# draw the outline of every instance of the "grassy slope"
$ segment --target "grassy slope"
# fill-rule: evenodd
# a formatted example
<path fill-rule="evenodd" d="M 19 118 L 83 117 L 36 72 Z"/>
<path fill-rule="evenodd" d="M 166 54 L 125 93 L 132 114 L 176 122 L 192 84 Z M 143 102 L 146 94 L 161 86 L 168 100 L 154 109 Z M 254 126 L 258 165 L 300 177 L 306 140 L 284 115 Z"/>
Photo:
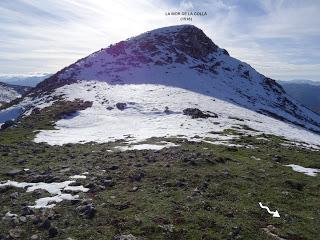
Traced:
<path fill-rule="evenodd" d="M 281 146 L 282 139 L 272 136 L 268 136 L 271 141 L 258 140 L 254 137 L 242 137 L 237 143 L 253 145 L 257 148 L 233 148 L 203 143 L 193 143 L 174 139 L 181 147 L 151 151 L 108 152 L 115 144 L 70 144 L 58 147 L 32 143 L 33 130 L 52 127 L 47 117 L 42 118 L 31 116 L 29 121 L 34 123 L 31 129 L 24 127 L 25 121 L 16 128 L 4 130 L 0 134 L 0 151 L 1 167 L 0 180 L 28 181 L 32 174 L 51 173 L 61 181 L 66 180 L 71 175 L 89 171 L 91 177 L 79 181 L 84 184 L 93 183 L 90 193 L 80 193 L 81 198 L 90 199 L 97 209 L 97 215 L 91 219 L 82 218 L 75 208 L 81 203 L 64 202 L 59 204 L 52 210 L 35 212 L 43 219 L 51 214 L 51 223 L 59 229 L 58 239 L 112 239 L 113 235 L 130 233 L 137 237 L 148 239 L 274 239 L 262 229 L 270 225 L 274 226 L 274 234 L 286 239 L 316 239 L 320 232 L 319 210 L 320 188 L 319 176 L 313 177 L 298 173 L 283 165 L 293 163 L 308 167 L 320 168 L 319 152 L 290 147 Z M 0 194 L 1 207 L 0 212 L 1 217 L 8 211 L 19 214 L 22 204 L 32 204 L 39 194 L 27 193 L 23 190 L 11 188 Z M 44 239 L 48 237 L 48 231 L 29 221 L 25 223 L 19 223 L 18 228 L 22 230 L 22 239 L 28 239 L 31 235 L 36 233 Z M 4 174 L 14 168 L 30 168 L 30 172 L 11 178 Z M 272 210 L 277 209 L 282 216 L 276 220 L 257 204 L 261 201 Z M 0 232 L 4 236 L 16 225 L 3 221 L 0 224 Z M 100 187 L 102 179 L 111 178 L 115 185 L 104 189 Z M 20 192 L 20 197 L 13 201 L 9 195 L 14 192 Z M 145 176 L 139 181 L 135 181 L 131 178 L 141 173 Z M 61 107 L 49 109 L 56 115 Z M 108 170 L 113 165 L 119 166 L 118 170 Z M 17 163 L 17 159 L 25 159 L 25 163 Z M 67 167 L 71 168 L 68 172 L 60 171 Z M 134 186 L 138 187 L 138 191 L 131 191 Z M 41 114 L 46 115 L 47 108 Z M 296 186 L 303 186 L 299 191 Z M 279 155 L 276 161 L 274 155 Z"/>

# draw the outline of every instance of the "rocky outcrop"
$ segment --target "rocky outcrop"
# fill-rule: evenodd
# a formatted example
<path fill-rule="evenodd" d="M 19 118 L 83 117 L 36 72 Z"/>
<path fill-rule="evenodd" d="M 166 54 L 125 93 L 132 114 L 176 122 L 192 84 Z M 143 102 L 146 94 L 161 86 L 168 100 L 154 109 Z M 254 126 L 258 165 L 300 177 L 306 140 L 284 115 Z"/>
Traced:
<path fill-rule="evenodd" d="M 187 108 L 183 110 L 183 114 L 189 116 L 194 119 L 199 118 L 208 118 L 213 117 L 211 118 L 216 118 L 219 116 L 216 114 L 211 112 L 207 112 L 205 113 L 199 109 L 195 108 Z"/>

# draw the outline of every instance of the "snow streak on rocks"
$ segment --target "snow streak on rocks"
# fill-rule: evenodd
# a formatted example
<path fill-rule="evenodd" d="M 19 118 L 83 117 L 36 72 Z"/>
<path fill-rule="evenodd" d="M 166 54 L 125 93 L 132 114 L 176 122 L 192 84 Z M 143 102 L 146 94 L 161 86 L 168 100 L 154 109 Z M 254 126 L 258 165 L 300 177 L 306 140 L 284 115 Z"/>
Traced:
<path fill-rule="evenodd" d="M 81 186 L 69 186 L 76 181 L 69 181 L 59 182 L 47 183 L 41 182 L 37 183 L 33 183 L 19 182 L 9 180 L 1 185 L 0 183 L 0 188 L 3 187 L 9 186 L 26 189 L 27 192 L 33 192 L 34 190 L 41 189 L 46 191 L 53 196 L 41 198 L 35 201 L 35 205 L 28 207 L 35 208 L 52 208 L 58 203 L 64 200 L 74 200 L 79 198 L 79 195 L 73 195 L 65 192 L 65 191 L 78 192 L 86 192 L 90 190 Z"/>

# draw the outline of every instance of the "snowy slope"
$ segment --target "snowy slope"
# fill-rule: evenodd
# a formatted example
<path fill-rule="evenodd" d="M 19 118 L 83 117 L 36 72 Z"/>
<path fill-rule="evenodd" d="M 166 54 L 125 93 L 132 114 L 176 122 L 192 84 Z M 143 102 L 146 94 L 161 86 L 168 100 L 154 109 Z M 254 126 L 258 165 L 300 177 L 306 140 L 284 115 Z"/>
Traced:
<path fill-rule="evenodd" d="M 290 140 L 306 142 L 316 148 L 320 141 L 320 136 L 293 125 L 265 116 L 253 111 L 222 100 L 185 89 L 161 85 L 149 84 L 111 85 L 107 83 L 94 81 L 83 81 L 78 83 L 67 85 L 57 89 L 53 95 L 59 96 L 64 95 L 67 100 L 81 99 L 93 102 L 93 106 L 73 116 L 61 120 L 56 123 L 57 130 L 46 130 L 39 133 L 36 138 L 35 142 L 47 142 L 52 145 L 57 144 L 87 142 L 93 141 L 98 142 L 106 142 L 124 139 L 132 143 L 140 142 L 152 137 L 182 137 L 191 140 L 206 140 L 223 144 L 227 140 L 237 137 L 218 134 L 225 129 L 246 125 L 258 131 L 238 130 L 251 135 L 264 133 L 282 136 Z M 194 119 L 183 114 L 183 109 L 192 107 L 218 114 L 218 118 Z M 119 102 L 128 104 L 124 110 L 120 110 L 115 107 Z M 167 106 L 170 112 L 163 112 Z"/>
<path fill-rule="evenodd" d="M 268 115 L 304 126 L 318 132 L 320 128 L 320 116 L 302 106 L 284 92 L 281 86 L 274 81 L 260 74 L 247 64 L 229 56 L 226 50 L 220 48 L 216 45 L 199 29 L 191 25 L 182 25 L 158 29 L 118 43 L 105 49 L 98 51 L 62 70 L 47 80 L 39 84 L 39 91 L 54 88 L 78 80 L 96 80 L 103 81 L 113 84 L 148 84 L 152 83 L 183 88 L 231 102 L 262 113 Z"/>
<path fill-rule="evenodd" d="M 285 93 L 280 85 L 259 73 L 247 64 L 229 56 L 226 50 L 219 48 L 199 29 L 189 24 L 158 29 L 118 43 L 94 53 L 65 68 L 41 83 L 17 105 L 5 110 L 23 112 L 29 115 L 34 107 L 41 109 L 54 103 L 54 96 L 63 96 L 65 100 L 81 99 L 93 102 L 93 106 L 80 112 L 72 118 L 60 120 L 56 124 L 57 130 L 43 131 L 37 135 L 36 142 L 44 141 L 54 144 L 89 141 L 103 142 L 126 138 L 130 141 L 140 141 L 153 136 L 183 136 L 191 138 L 197 135 L 203 139 L 207 137 L 223 139 L 227 139 L 234 136 L 217 136 L 211 131 L 221 131 L 233 126 L 246 125 L 261 132 L 283 136 L 291 140 L 300 141 L 316 146 L 320 141 L 320 136 L 307 130 L 320 133 L 320 116 L 305 108 Z M 218 118 L 192 119 L 182 114 L 184 108 L 195 107 L 205 111 L 211 111 L 218 114 Z M 122 111 L 117 109 L 110 110 L 106 107 L 113 107 L 118 102 L 127 103 L 127 108 Z M 163 112 L 166 106 L 172 111 L 169 115 Z"/>

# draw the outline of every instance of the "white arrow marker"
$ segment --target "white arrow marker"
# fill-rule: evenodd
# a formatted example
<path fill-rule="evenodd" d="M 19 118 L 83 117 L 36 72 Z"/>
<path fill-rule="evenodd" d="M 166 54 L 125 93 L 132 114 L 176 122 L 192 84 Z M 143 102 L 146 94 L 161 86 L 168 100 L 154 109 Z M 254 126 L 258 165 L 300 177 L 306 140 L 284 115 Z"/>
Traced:
<path fill-rule="evenodd" d="M 279 212 L 276 210 L 275 212 L 271 211 L 270 210 L 267 206 L 263 206 L 261 202 L 259 202 L 260 207 L 266 209 L 267 210 L 269 214 L 273 215 L 273 217 L 280 217 Z"/>

